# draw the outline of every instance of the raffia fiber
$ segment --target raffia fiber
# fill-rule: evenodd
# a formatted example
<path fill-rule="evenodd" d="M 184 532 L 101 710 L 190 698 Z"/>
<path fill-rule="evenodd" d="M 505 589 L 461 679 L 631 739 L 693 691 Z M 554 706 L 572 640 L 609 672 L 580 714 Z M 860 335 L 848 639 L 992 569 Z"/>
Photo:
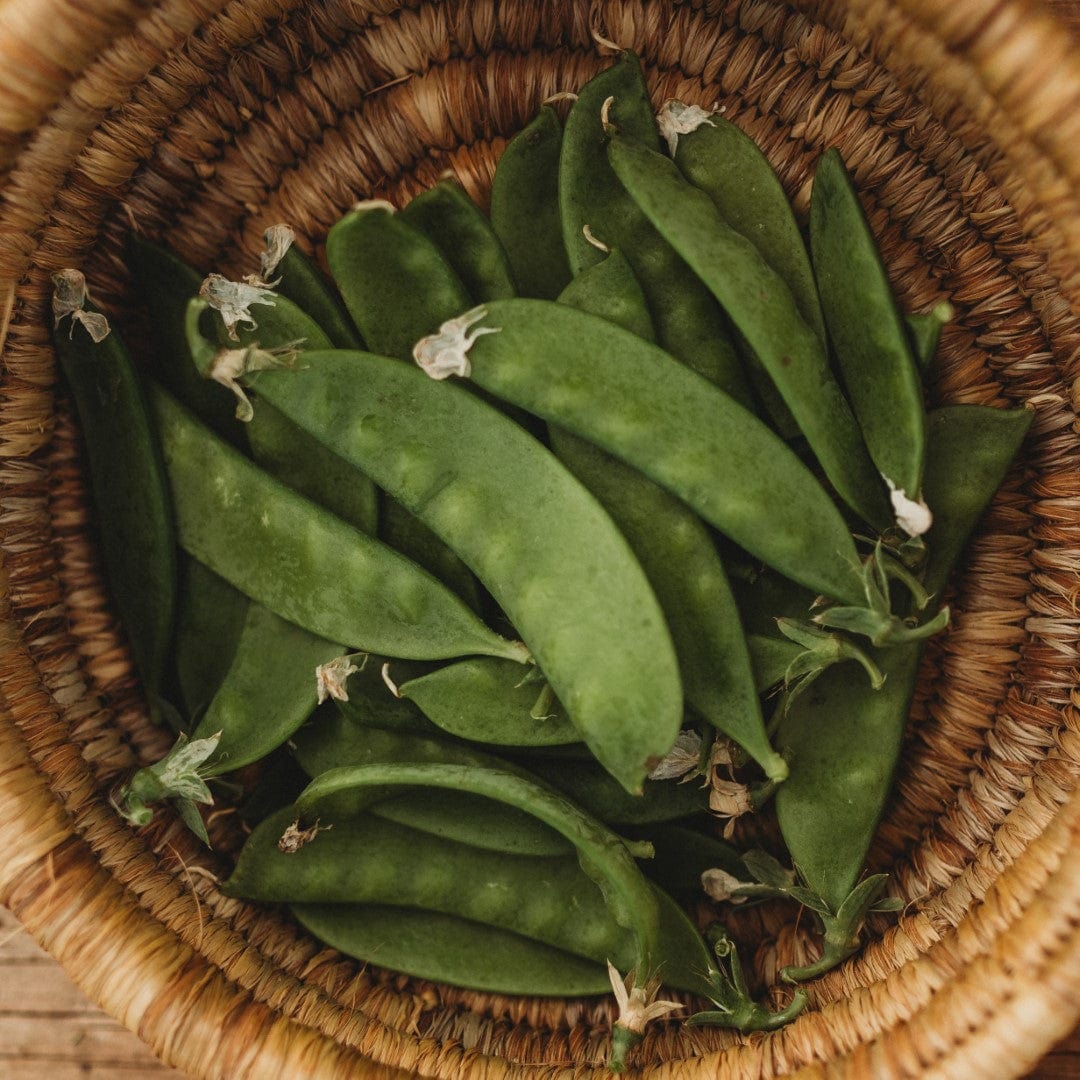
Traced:
<path fill-rule="evenodd" d="M 933 399 L 1036 407 L 1035 428 L 950 589 L 955 624 L 927 650 L 896 791 L 871 857 L 909 906 L 900 921 L 880 919 L 864 952 L 811 987 L 814 1010 L 768 1038 L 658 1024 L 635 1058 L 636 1075 L 658 1078 L 891 1077 L 1018 1076 L 1080 1018 L 1080 699 L 1076 694 L 1080 607 L 1080 450 L 1075 389 L 1080 371 L 1080 69 L 1068 42 L 1049 21 L 1020 3 L 940 0 L 661 3 L 656 0 L 533 3 L 256 0 L 32 0 L 0 46 L 0 164 L 19 154 L 0 202 L 0 309 L 5 312 L 0 390 L 0 822 L 6 825 L 0 896 L 95 1000 L 134 1029 L 166 1060 L 200 1077 L 602 1077 L 610 1002 L 557 1002 L 464 992 L 351 962 L 307 937 L 281 915 L 221 897 L 214 886 L 243 837 L 229 814 L 212 819 L 213 855 L 165 813 L 138 834 L 121 823 L 107 802 L 110 788 L 136 763 L 158 757 L 167 740 L 151 726 L 97 564 L 76 429 L 57 396 L 45 322 L 51 270 L 80 265 L 132 340 L 139 340 L 120 245 L 133 223 L 204 270 L 248 271 L 266 224 L 288 219 L 312 252 L 341 212 L 359 197 L 407 198 L 450 167 L 482 202 L 504 142 L 553 91 L 576 88 L 608 60 L 591 31 L 641 52 L 653 95 L 719 105 L 766 150 L 800 212 L 806 209 L 814 159 L 826 145 L 839 145 L 851 165 L 905 308 L 921 311 L 947 295 L 959 313 L 944 334 Z M 732 933 L 755 949 L 756 979 L 768 987 L 782 964 L 812 955 L 812 938 L 787 909 L 768 907 L 732 916 Z"/>

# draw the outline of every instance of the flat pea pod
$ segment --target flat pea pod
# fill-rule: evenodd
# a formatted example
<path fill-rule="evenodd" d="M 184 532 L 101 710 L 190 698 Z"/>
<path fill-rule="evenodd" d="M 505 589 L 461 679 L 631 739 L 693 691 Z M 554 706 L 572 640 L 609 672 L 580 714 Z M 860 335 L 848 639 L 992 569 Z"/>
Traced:
<path fill-rule="evenodd" d="M 923 586 L 933 595 L 943 589 L 975 525 L 1004 478 L 1009 466 L 1016 456 L 1034 418 L 1033 409 L 1002 409 L 976 405 L 953 405 L 931 411 L 927 424 L 927 464 L 923 484 L 925 497 L 935 508 L 935 521 L 926 537 L 928 555 L 923 574 Z"/>
<path fill-rule="evenodd" d="M 946 301 L 942 301 L 928 312 L 907 315 L 905 319 L 909 337 L 918 367 L 924 376 L 928 373 L 937 350 L 943 328 L 953 317 L 953 307 Z"/>
<path fill-rule="evenodd" d="M 810 259 L 797 222 L 783 187 L 768 160 L 754 141 L 735 124 L 714 113 L 692 132 L 679 134 L 673 156 L 676 164 L 687 180 L 710 197 L 726 223 L 753 244 L 763 259 L 786 283 L 802 318 L 814 331 L 822 343 L 827 342 L 826 329 Z"/>
<path fill-rule="evenodd" d="M 492 850 L 523 854 L 563 854 L 569 849 L 564 837 L 522 810 L 463 792 L 430 788 L 420 800 L 414 792 L 389 798 L 372 806 L 371 813 L 451 839 L 477 844 Z M 471 746 L 449 740 L 444 736 L 432 738 L 405 731 L 366 728 L 333 710 L 321 711 L 293 737 L 295 759 L 312 778 L 339 767 L 379 763 L 440 763 L 482 768 L 518 768 Z"/>
<path fill-rule="evenodd" d="M 554 300 L 571 279 L 562 237 L 558 198 L 558 172 L 563 128 L 554 109 L 544 105 L 533 120 L 510 140 L 498 161 L 492 183 L 490 211 L 492 226 L 508 257 L 518 293 L 524 296 Z"/>
<path fill-rule="evenodd" d="M 721 869 L 742 881 L 748 880 L 749 875 L 738 852 L 722 840 L 680 825 L 653 825 L 637 831 L 635 835 L 651 843 L 655 851 L 654 858 L 642 861 L 641 865 L 644 873 L 664 890 L 676 897 L 691 901 L 703 899 L 702 874 L 709 869 Z"/>
<path fill-rule="evenodd" d="M 864 601 L 857 551 L 846 524 L 829 497 L 793 452 L 755 416 L 659 349 L 599 317 L 547 302 L 516 299 L 487 304 L 483 326 L 499 330 L 475 338 L 468 354 L 473 382 L 610 452 L 689 504 L 702 518 L 763 561 L 816 592 L 860 606 Z"/>
<path fill-rule="evenodd" d="M 487 744 L 517 746 L 540 745 L 562 745 L 579 741 L 578 733 L 558 701 L 543 692 L 549 689 L 543 678 L 531 679 L 518 663 L 488 658 L 468 658 L 422 676 L 400 683 L 397 690 L 402 697 L 416 703 L 424 714 L 443 730 L 460 738 Z"/>
<path fill-rule="evenodd" d="M 745 639 L 725 569 L 707 528 L 689 507 L 639 472 L 582 439 L 552 425 L 550 435 L 552 450 L 607 510 L 633 549 L 663 609 L 675 646 L 686 699 L 706 720 L 738 742 L 763 768 L 771 779 L 782 781 L 787 772 L 786 762 L 769 745 Z M 628 264 L 615 253 L 585 272 L 564 293 L 559 302 L 599 315 L 631 331 L 636 324 L 650 324 L 643 294 Z M 591 275 L 593 280 L 581 286 L 581 279 Z"/>
<path fill-rule="evenodd" d="M 316 708 L 316 668 L 343 654 L 343 648 L 290 623 L 260 604 L 251 603 L 232 660 L 225 677 L 192 735 L 193 740 L 221 735 L 212 757 L 201 767 L 202 776 L 221 775 L 265 757 L 291 737 Z"/>
<path fill-rule="evenodd" d="M 691 185 L 669 159 L 627 138 L 616 136 L 609 142 L 608 157 L 617 175 L 648 218 L 711 291 L 762 362 L 809 443 L 830 482 L 847 504 L 880 531 L 893 523 L 884 486 L 871 461 L 851 410 L 830 370 L 826 351 L 811 327 L 803 319 L 788 287 L 748 240 L 725 223 L 711 198 Z"/>
<path fill-rule="evenodd" d="M 246 445 L 245 431 L 235 421 L 233 409 L 216 387 L 201 376 L 192 363 L 186 332 L 189 302 L 198 295 L 202 279 L 200 274 L 170 252 L 132 233 L 128 248 L 132 282 L 147 313 L 153 333 L 154 347 L 148 357 L 150 374 L 174 397 L 221 437 L 238 446 Z"/>
<path fill-rule="evenodd" d="M 361 349 L 364 343 L 341 298 L 313 261 L 295 246 L 290 246 L 276 267 L 274 290 L 292 302 L 315 321 L 335 347 Z"/>
<path fill-rule="evenodd" d="M 895 302 L 882 258 L 838 149 L 828 149 L 817 163 L 812 190 L 810 212 L 810 243 L 821 302 L 840 373 L 873 462 L 886 481 L 914 501 L 921 491 L 925 440 L 925 423 L 921 384 L 904 321 Z"/>
<path fill-rule="evenodd" d="M 304 372 L 262 372 L 249 378 L 257 393 L 372 478 L 428 526 L 471 568 L 516 626 L 586 744 L 627 790 L 638 791 L 652 760 L 669 752 L 681 722 L 682 696 L 675 656 L 659 605 L 623 537 L 597 503 L 542 446 L 511 421 L 461 388 L 435 383 L 417 369 L 372 354 L 306 353 Z M 531 300 L 551 313 L 567 311 L 558 305 Z M 617 640 L 609 632 L 613 625 L 628 628 Z"/>
<path fill-rule="evenodd" d="M 512 805 L 536 816 L 574 844 L 581 868 L 599 886 L 609 911 L 619 925 L 631 931 L 634 941 L 634 965 L 639 977 L 650 978 L 661 960 L 657 953 L 660 919 L 656 896 L 637 866 L 626 842 L 558 793 L 506 770 L 444 765 L 421 765 L 382 764 L 336 769 L 315 778 L 294 805 L 301 822 L 321 820 L 324 825 L 350 818 L 365 810 L 372 798 L 379 799 L 387 785 L 428 786 L 465 791 Z"/>
<path fill-rule="evenodd" d="M 516 296 L 509 260 L 489 220 L 470 198 L 460 183 L 455 178 L 445 178 L 413 199 L 400 211 L 400 218 L 417 227 L 430 239 L 457 274 L 474 303 Z"/>
<path fill-rule="evenodd" d="M 778 728 L 777 743 L 791 750 L 791 774 L 775 795 L 778 820 L 793 861 L 808 885 L 832 908 L 833 918 L 826 918 L 826 954 L 811 975 L 849 954 L 855 946 L 861 913 L 854 911 L 855 920 L 842 918 L 845 902 L 853 895 L 867 851 L 890 792 L 921 656 L 918 642 L 881 650 L 868 650 L 886 677 L 883 688 L 874 692 L 860 669 L 848 663 L 831 668 L 792 701 Z M 942 588 L 978 518 L 1001 483 L 1031 421 L 1030 412 L 963 405 L 938 409 L 929 415 L 925 496 L 935 501 L 935 523 L 926 543 L 931 554 L 924 581 L 930 592 Z"/>
<path fill-rule="evenodd" d="M 327 241 L 327 256 L 332 275 L 368 348 L 378 354 L 408 359 L 418 338 L 436 329 L 443 322 L 470 307 L 469 295 L 460 278 L 428 237 L 388 206 L 376 204 L 352 211 L 331 228 Z"/>
<path fill-rule="evenodd" d="M 433 659 L 477 653 L 519 658 L 523 648 L 494 634 L 437 581 L 388 548 L 340 521 L 261 471 L 209 431 L 162 390 L 156 388 L 152 401 L 172 494 L 177 534 L 181 546 L 248 596 L 314 634 L 358 648 L 418 659 Z"/>
<path fill-rule="evenodd" d="M 633 965 L 633 946 L 625 930 L 609 914 L 600 888 L 582 871 L 574 855 L 532 856 L 512 855 L 446 839 L 367 814 L 349 818 L 335 817 L 332 826 L 295 851 L 283 852 L 277 843 L 296 816 L 289 806 L 261 823 L 245 842 L 231 876 L 220 886 L 226 895 L 263 902 L 376 903 L 440 912 L 510 931 L 600 963 L 610 958 L 623 971 Z"/>
<path fill-rule="evenodd" d="M 155 713 L 167 709 L 162 702 L 177 602 L 177 563 L 173 516 L 163 456 L 145 391 L 134 363 L 115 329 L 96 343 L 82 324 L 62 327 L 58 317 L 52 337 L 65 381 L 74 403 L 84 441 L 96 531 L 111 596 L 126 633 L 140 679 Z M 86 286 L 81 274 L 65 270 L 63 280 Z M 101 316 L 88 303 L 83 310 Z"/>
<path fill-rule="evenodd" d="M 250 602 L 246 597 L 213 571 L 189 556 L 182 555 L 174 652 L 177 682 L 184 714 L 191 719 L 206 708 L 224 677 L 235 653 Z"/>
<path fill-rule="evenodd" d="M 496 993 L 562 997 L 604 994 L 611 990 L 606 970 L 602 965 L 535 942 L 514 933 L 482 925 L 450 915 L 377 905 L 300 904 L 290 907 L 294 916 L 312 935 L 346 955 L 396 971 L 450 985 Z"/>
<path fill-rule="evenodd" d="M 560 161 L 559 192 L 564 241 L 572 271 L 577 275 L 604 257 L 584 234 L 586 226 L 602 244 L 620 249 L 632 266 L 645 293 L 661 347 L 748 406 L 751 398 L 722 313 L 704 285 L 650 222 L 612 171 L 605 152 L 607 138 L 603 116 L 647 149 L 659 151 L 659 136 L 640 63 L 635 55 L 625 51 L 611 67 L 599 73 L 582 88 L 567 118 Z"/>

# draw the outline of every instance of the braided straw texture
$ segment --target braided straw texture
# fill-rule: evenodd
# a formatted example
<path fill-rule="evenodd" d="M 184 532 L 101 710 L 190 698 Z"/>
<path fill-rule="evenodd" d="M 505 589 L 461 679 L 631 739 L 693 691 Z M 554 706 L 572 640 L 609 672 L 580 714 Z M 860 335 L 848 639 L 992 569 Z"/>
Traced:
<path fill-rule="evenodd" d="M 765 1038 L 658 1024 L 635 1056 L 632 1076 L 663 1078 L 1017 1077 L 1080 1018 L 1080 699 L 1077 695 L 1080 444 L 1074 383 L 1080 372 L 1080 66 L 1064 35 L 1040 13 L 1012 0 L 830 0 L 701 2 L 528 0 L 10 0 L 0 11 L 0 168 L 11 166 L 0 205 L 0 567 L 4 576 L 0 615 L 0 897 L 94 999 L 138 1033 L 164 1060 L 199 1077 L 601 1078 L 611 1003 L 515 999 L 459 991 L 354 963 L 312 941 L 282 915 L 221 897 L 215 887 L 242 835 L 226 813 L 211 821 L 216 853 L 203 851 L 167 813 L 136 833 L 110 809 L 108 791 L 130 768 L 165 751 L 167 738 L 151 726 L 103 585 L 92 539 L 77 433 L 55 386 L 46 322 L 51 270 L 79 266 L 137 346 L 139 333 L 119 252 L 133 225 L 205 270 L 248 270 L 266 224 L 290 221 L 311 251 L 343 210 L 360 197 L 406 198 L 450 167 L 482 202 L 502 146 L 552 92 L 576 88 L 608 60 L 591 31 L 642 54 L 654 95 L 720 105 L 764 147 L 802 213 L 816 156 L 836 144 L 852 167 L 906 309 L 923 310 L 946 295 L 959 313 L 945 332 L 933 399 L 1036 407 L 1035 428 L 969 552 L 953 589 L 954 624 L 927 652 L 895 795 L 872 857 L 909 905 L 901 919 L 881 920 L 862 954 L 812 987 L 813 1008 L 788 1028 Z M 805 957 L 812 938 L 786 913 L 762 908 L 734 920 L 762 986 L 784 962 Z"/>

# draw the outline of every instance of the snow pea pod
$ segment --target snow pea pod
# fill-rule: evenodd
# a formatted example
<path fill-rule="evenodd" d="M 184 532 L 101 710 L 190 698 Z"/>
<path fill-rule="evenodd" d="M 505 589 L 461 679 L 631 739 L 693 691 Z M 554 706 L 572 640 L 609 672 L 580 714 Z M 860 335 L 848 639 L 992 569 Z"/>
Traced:
<path fill-rule="evenodd" d="M 518 664 L 490 658 L 468 658 L 417 678 L 402 682 L 397 688 L 401 696 L 416 703 L 424 714 L 443 730 L 460 738 L 483 743 L 514 746 L 539 745 L 562 745 L 579 741 L 579 735 L 560 704 L 544 692 L 549 689 L 542 676 L 531 680 Z"/>
<path fill-rule="evenodd" d="M 445 178 L 413 199 L 400 211 L 400 218 L 416 227 L 430 239 L 457 274 L 475 303 L 516 296 L 509 260 L 491 224 L 455 178 Z"/>
<path fill-rule="evenodd" d="M 623 537 L 595 501 L 543 447 L 506 417 L 460 388 L 435 383 L 418 370 L 383 357 L 339 352 L 305 354 L 305 371 L 267 371 L 248 376 L 257 393 L 367 474 L 439 535 L 477 575 L 520 632 L 573 723 L 599 760 L 632 792 L 639 789 L 652 761 L 670 750 L 682 718 L 681 689 L 674 652 L 661 610 Z M 609 633 L 612 625 L 629 628 L 617 640 Z M 565 311 L 560 306 L 533 300 L 547 311 Z"/>
<path fill-rule="evenodd" d="M 826 342 L 826 330 L 809 255 L 785 191 L 767 159 L 755 142 L 736 125 L 717 114 L 701 118 L 701 124 L 693 131 L 679 134 L 673 156 L 676 164 L 688 181 L 708 195 L 727 224 L 754 245 L 763 259 L 786 283 L 802 318 L 814 331 L 822 343 Z M 663 131 L 665 112 L 661 109 L 660 122 Z"/>
<path fill-rule="evenodd" d="M 608 158 L 618 176 L 645 215 L 705 283 L 758 356 L 802 430 L 831 484 L 849 506 L 880 531 L 892 524 L 884 486 L 871 461 L 852 412 L 830 370 L 825 350 L 811 327 L 803 319 L 785 282 L 763 259 L 754 245 L 724 222 L 711 198 L 688 183 L 670 159 L 618 134 L 609 143 Z"/>
<path fill-rule="evenodd" d="M 168 710 L 162 701 L 176 609 L 177 565 L 173 518 L 163 457 L 151 410 L 138 371 L 117 332 L 106 327 L 106 336 L 97 342 L 75 316 L 85 312 L 104 321 L 92 305 L 79 303 L 80 311 L 71 312 L 71 327 L 61 325 L 62 311 L 54 299 L 55 322 L 52 337 L 68 391 L 74 401 L 85 446 L 95 526 L 109 590 L 126 633 L 140 679 L 155 714 Z M 62 299 L 72 290 L 86 298 L 84 277 L 73 270 L 56 275 L 57 296 Z"/>
<path fill-rule="evenodd" d="M 477 653 L 523 658 L 523 648 L 494 634 L 437 581 L 385 546 L 355 530 L 265 474 L 205 428 L 162 390 L 156 389 L 152 401 L 172 493 L 177 533 L 181 546 L 251 598 L 315 634 L 359 648 L 422 659 Z"/>
<path fill-rule="evenodd" d="M 518 299 L 487 304 L 482 327 L 499 330 L 473 339 L 468 355 L 471 379 L 482 387 L 605 449 L 689 504 L 701 517 L 763 561 L 819 593 L 857 604 L 865 602 L 857 553 L 847 526 L 829 497 L 793 452 L 755 416 L 659 349 L 606 320 L 556 304 Z"/>
<path fill-rule="evenodd" d="M 510 931 L 600 963 L 610 958 L 623 971 L 634 962 L 633 941 L 608 911 L 602 891 L 582 870 L 575 855 L 537 856 L 512 855 L 444 838 L 366 814 L 355 817 L 334 816 L 333 826 L 293 853 L 280 850 L 278 841 L 296 816 L 291 806 L 260 823 L 245 843 L 232 873 L 221 887 L 226 895 L 263 902 L 374 903 L 440 912 Z"/>
<path fill-rule="evenodd" d="M 791 856 L 808 886 L 821 896 L 833 914 L 824 918 L 826 955 L 808 974 L 816 974 L 841 960 L 855 948 L 864 910 L 843 906 L 854 895 L 859 874 L 890 791 L 921 656 L 919 642 L 882 650 L 868 650 L 887 678 L 881 689 L 874 691 L 862 672 L 851 664 L 836 665 L 792 701 L 778 728 L 777 743 L 791 751 L 791 774 L 775 795 L 778 819 Z M 1033 417 L 1028 410 L 1003 410 L 961 404 L 936 410 L 928 417 L 924 492 L 936 508 L 934 530 L 926 537 L 930 554 L 925 576 L 925 587 L 934 592 L 943 586 L 977 520 L 1000 485 Z"/>
<path fill-rule="evenodd" d="M 368 348 L 378 354 L 408 359 L 415 340 L 470 307 L 469 294 L 460 278 L 427 236 L 387 205 L 360 205 L 364 208 L 353 210 L 332 227 L 327 239 L 327 256 L 332 275 Z"/>
<path fill-rule="evenodd" d="M 546 996 L 585 996 L 610 992 L 609 978 L 603 966 L 512 933 L 440 913 L 374 905 L 300 904 L 290 907 L 298 922 L 317 938 L 346 955 L 396 971 L 450 985 L 495 993 Z"/>
<path fill-rule="evenodd" d="M 292 302 L 315 321 L 335 347 L 362 349 L 363 341 L 340 296 L 311 259 L 293 245 L 289 247 L 274 271 L 274 290 Z"/>
<path fill-rule="evenodd" d="M 680 825 L 654 825 L 637 831 L 635 835 L 651 843 L 655 851 L 654 858 L 642 861 L 643 872 L 653 881 L 671 895 L 691 901 L 702 899 L 703 893 L 701 876 L 706 870 L 720 868 L 742 881 L 748 880 L 749 875 L 739 853 L 722 840 Z"/>
<path fill-rule="evenodd" d="M 686 698 L 705 719 L 735 740 L 761 765 L 771 780 L 783 780 L 788 766 L 769 744 L 739 616 L 721 559 L 706 527 L 689 507 L 639 472 L 582 439 L 553 425 L 549 434 L 553 451 L 607 510 L 633 549 L 663 609 L 675 646 Z M 560 302 L 604 317 L 626 329 L 649 322 L 642 291 L 628 264 L 615 253 L 583 273 L 561 297 Z"/>
<path fill-rule="evenodd" d="M 878 248 L 838 149 L 831 148 L 822 155 L 815 170 L 810 209 L 810 240 L 821 303 L 841 375 L 871 458 L 888 485 L 911 500 L 920 498 L 925 440 L 925 427 L 921 383 L 904 322 L 895 301 Z"/>
<path fill-rule="evenodd" d="M 604 257 L 583 233 L 586 226 L 601 243 L 620 249 L 631 264 L 646 295 L 659 343 L 665 350 L 747 405 L 752 400 L 726 326 L 724 316 L 704 285 L 648 219 L 613 172 L 605 152 L 607 138 L 602 113 L 630 137 L 651 151 L 659 151 L 659 136 L 640 63 L 635 55 L 626 51 L 613 65 L 590 80 L 581 90 L 567 117 L 560 160 L 559 193 L 564 241 L 572 271 L 577 275 Z"/>
<path fill-rule="evenodd" d="M 562 237 L 558 198 L 558 172 L 563 126 L 554 110 L 545 105 L 530 123 L 511 139 L 499 160 L 493 178 L 491 194 L 491 222 L 509 260 L 519 295 L 554 300 L 571 279 Z"/>

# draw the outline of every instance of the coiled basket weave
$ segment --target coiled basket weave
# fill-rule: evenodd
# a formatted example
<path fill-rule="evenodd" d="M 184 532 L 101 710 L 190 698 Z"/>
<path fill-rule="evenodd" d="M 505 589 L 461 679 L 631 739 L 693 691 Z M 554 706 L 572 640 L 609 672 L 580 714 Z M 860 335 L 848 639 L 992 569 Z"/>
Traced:
<path fill-rule="evenodd" d="M 51 270 L 82 267 L 115 317 L 131 316 L 122 240 L 131 227 L 172 246 L 197 267 L 245 271 L 268 223 L 290 221 L 310 248 L 357 198 L 405 198 L 451 167 L 482 201 L 502 146 L 552 92 L 579 87 L 611 54 L 596 35 L 641 53 L 654 95 L 720 106 L 763 145 L 800 209 L 805 209 L 812 164 L 824 147 L 838 144 L 853 169 L 907 310 L 924 310 L 946 295 L 956 308 L 932 394 L 937 402 L 1029 403 L 1038 411 L 1032 434 L 955 581 L 953 626 L 928 650 L 895 795 L 871 859 L 909 903 L 905 915 L 873 925 L 866 950 L 812 987 L 812 1008 L 783 1032 L 750 1038 L 659 1023 L 635 1056 L 631 1074 L 656 1080 L 777 1077 L 1017 1077 L 1080 1019 L 1080 698 L 1077 694 L 1080 557 L 1080 61 L 1055 23 L 1015 0 L 854 0 L 822 3 L 521 0 L 9 0 L 0 6 L 0 166 L 8 172 L 0 205 L 0 567 L 0 897 L 95 1001 L 136 1031 L 164 1060 L 200 1078 L 419 1077 L 551 1080 L 603 1076 L 610 1001 L 560 1002 L 468 993 L 357 964 L 311 940 L 281 914 L 221 898 L 214 885 L 239 837 L 227 814 L 212 821 L 216 853 L 202 850 L 167 812 L 137 833 L 110 808 L 109 790 L 126 771 L 163 753 L 169 740 L 150 725 L 90 539 L 79 444 L 66 402 L 57 398 L 46 323 Z M 763 986 L 812 939 L 790 916 L 758 911 L 735 923 Z"/>

